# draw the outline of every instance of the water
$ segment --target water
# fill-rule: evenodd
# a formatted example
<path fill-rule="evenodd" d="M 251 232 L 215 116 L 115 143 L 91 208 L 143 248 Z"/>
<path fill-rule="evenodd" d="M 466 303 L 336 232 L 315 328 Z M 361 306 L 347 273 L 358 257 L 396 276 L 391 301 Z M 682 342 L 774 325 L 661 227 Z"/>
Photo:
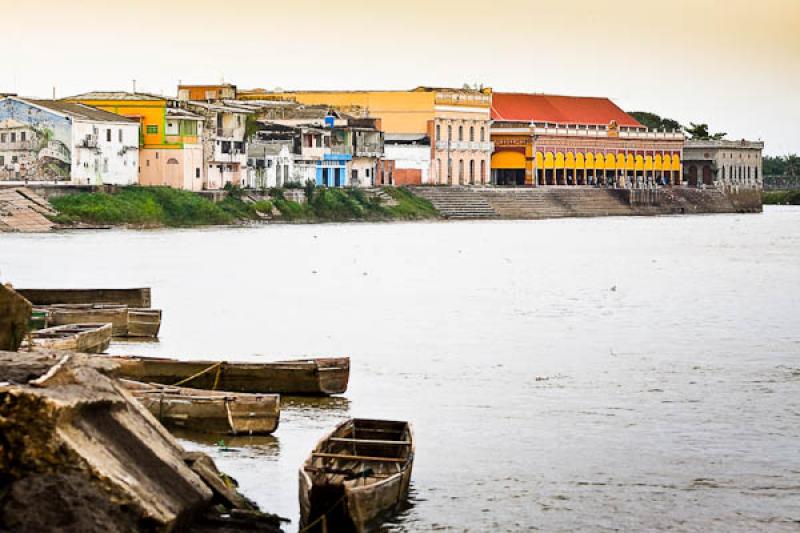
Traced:
<path fill-rule="evenodd" d="M 5 279 L 22 286 L 153 286 L 154 305 L 165 310 L 161 343 L 113 345 L 116 353 L 162 354 L 186 358 L 272 359 L 313 355 L 351 355 L 353 371 L 347 395 L 319 402 L 286 398 L 280 427 L 274 437 L 227 439 L 224 448 L 211 439 L 186 445 L 211 452 L 222 468 L 239 480 L 243 492 L 269 510 L 297 521 L 297 469 L 317 439 L 340 420 L 354 415 L 412 420 L 417 442 L 411 507 L 388 526 L 394 530 L 510 531 L 547 530 L 798 531 L 800 518 L 800 208 L 768 208 L 763 215 L 587 219 L 511 222 L 318 225 L 190 230 L 78 232 L 36 236 L 0 235 L 0 268 Z"/>

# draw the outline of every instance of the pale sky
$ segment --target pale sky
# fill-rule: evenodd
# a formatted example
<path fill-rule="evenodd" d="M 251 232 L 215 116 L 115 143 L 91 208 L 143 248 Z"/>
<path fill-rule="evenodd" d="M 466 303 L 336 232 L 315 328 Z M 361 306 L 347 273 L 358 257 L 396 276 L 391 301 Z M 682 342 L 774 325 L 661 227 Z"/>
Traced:
<path fill-rule="evenodd" d="M 55 85 L 57 97 L 93 90 L 129 90 L 135 77 L 138 90 L 174 95 L 177 83 L 216 83 L 223 79 L 242 88 L 365 89 L 411 88 L 419 85 L 460 86 L 464 83 L 482 83 L 497 90 L 610 97 L 626 110 L 649 110 L 681 121 L 708 122 L 712 131 L 727 131 L 730 138 L 764 139 L 768 155 L 800 151 L 800 0 L 495 0 L 476 2 L 467 0 L 339 1 L 147 0 L 0 0 L 3 48 L 0 58 L 0 91 L 49 98 Z"/>

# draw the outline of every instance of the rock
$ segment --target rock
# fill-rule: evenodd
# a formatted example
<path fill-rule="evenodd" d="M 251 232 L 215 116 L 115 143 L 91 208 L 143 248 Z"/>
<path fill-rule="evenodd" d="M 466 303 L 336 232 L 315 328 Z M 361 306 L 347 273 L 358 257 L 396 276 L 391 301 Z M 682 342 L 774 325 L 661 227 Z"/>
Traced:
<path fill-rule="evenodd" d="M 192 464 L 202 464 L 203 477 L 185 462 L 185 452 L 171 435 L 114 379 L 106 375 L 115 364 L 80 354 L 57 352 L 0 352 L 0 486 L 0 530 L 27 531 L 171 531 L 201 525 L 204 531 L 231 531 L 231 524 L 215 526 L 216 521 L 232 515 L 237 506 L 253 516 L 250 527 L 257 531 L 280 531 L 279 518 L 257 512 L 253 505 L 227 485 L 210 459 L 193 455 Z"/>
<path fill-rule="evenodd" d="M 30 302 L 20 295 L 9 285 L 0 284 L 0 350 L 5 351 L 17 351 L 28 329 L 28 323 L 31 317 L 32 307 Z"/>

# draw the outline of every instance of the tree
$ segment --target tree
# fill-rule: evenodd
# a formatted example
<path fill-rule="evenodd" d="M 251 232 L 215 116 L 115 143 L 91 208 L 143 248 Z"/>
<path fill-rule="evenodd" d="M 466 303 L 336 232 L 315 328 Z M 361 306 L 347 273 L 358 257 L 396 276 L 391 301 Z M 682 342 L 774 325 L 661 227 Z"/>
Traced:
<path fill-rule="evenodd" d="M 728 134 L 723 132 L 710 134 L 708 128 L 708 124 L 704 123 L 697 124 L 690 122 L 690 126 L 683 129 L 694 140 L 721 140 Z"/>
<path fill-rule="evenodd" d="M 785 165 L 785 175 L 793 177 L 800 175 L 800 157 L 796 154 L 788 154 L 784 157 Z"/>
<path fill-rule="evenodd" d="M 676 120 L 668 118 L 664 118 L 654 113 L 643 111 L 637 111 L 628 113 L 632 116 L 639 122 L 650 129 L 671 131 L 675 130 L 679 131 L 683 129 L 682 125 Z"/>

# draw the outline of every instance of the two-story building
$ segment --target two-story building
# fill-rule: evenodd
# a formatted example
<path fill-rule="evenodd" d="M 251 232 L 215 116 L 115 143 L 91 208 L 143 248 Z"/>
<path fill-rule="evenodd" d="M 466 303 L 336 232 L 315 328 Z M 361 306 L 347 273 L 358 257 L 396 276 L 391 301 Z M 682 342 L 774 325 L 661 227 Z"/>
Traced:
<path fill-rule="evenodd" d="M 204 172 L 203 147 L 200 141 L 203 133 L 201 125 L 194 117 L 188 116 L 180 117 L 167 111 L 173 101 L 167 98 L 151 94 L 116 91 L 97 91 L 69 97 L 68 101 L 78 102 L 136 120 L 140 125 L 139 148 L 139 183 L 143 185 L 162 185 L 189 190 L 201 190 L 204 182 Z M 168 119 L 172 121 L 172 126 L 168 135 Z"/>
<path fill-rule="evenodd" d="M 13 180 L 59 180 L 77 184 L 106 184 L 129 185 L 137 183 L 139 156 L 139 121 L 79 103 L 56 100 L 25 99 L 16 97 L 0 98 L 0 179 Z"/>
<path fill-rule="evenodd" d="M 724 190 L 737 189 L 763 189 L 763 149 L 765 144 L 761 141 L 748 141 L 743 139 L 738 141 L 730 140 L 687 140 L 684 149 L 684 173 L 689 187 L 714 187 Z"/>
<path fill-rule="evenodd" d="M 205 172 L 204 189 L 220 189 L 228 185 L 240 186 L 245 177 L 248 159 L 247 146 L 247 117 L 253 113 L 248 109 L 219 102 L 210 102 L 191 101 L 180 104 L 188 110 L 204 117 L 202 140 Z"/>
<path fill-rule="evenodd" d="M 654 131 L 649 130 L 606 98 L 494 92 L 492 96 L 492 122 L 491 136 L 494 147 L 491 163 L 493 184 L 509 186 L 586 185 L 633 188 L 681 184 L 681 165 L 684 137 L 681 132 Z"/>

